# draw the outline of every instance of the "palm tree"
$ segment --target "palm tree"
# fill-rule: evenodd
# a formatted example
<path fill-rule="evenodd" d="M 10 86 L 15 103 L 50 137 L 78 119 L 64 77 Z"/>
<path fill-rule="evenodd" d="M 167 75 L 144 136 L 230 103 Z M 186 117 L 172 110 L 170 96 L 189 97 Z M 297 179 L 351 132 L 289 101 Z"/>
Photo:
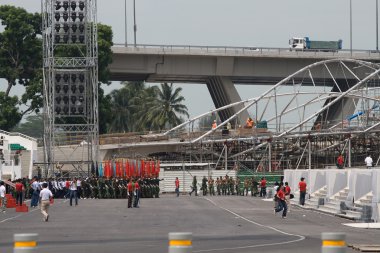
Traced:
<path fill-rule="evenodd" d="M 189 117 L 188 110 L 186 106 L 181 103 L 186 99 L 180 95 L 182 88 L 176 88 L 173 92 L 173 85 L 171 84 L 163 83 L 160 90 L 157 86 L 146 90 L 144 101 L 144 105 L 143 118 L 141 116 L 138 124 L 148 126 L 150 130 L 161 130 L 170 128 L 175 126 L 183 122 L 183 118 L 181 116 Z M 151 95 L 155 94 L 155 96 Z"/>
<path fill-rule="evenodd" d="M 111 102 L 112 120 L 108 128 L 108 132 L 118 133 L 123 132 L 134 131 L 134 124 L 135 120 L 136 108 L 134 102 L 135 98 L 144 90 L 145 86 L 143 82 L 126 82 L 122 88 L 118 90 L 113 90 L 110 94 L 111 98 Z"/>

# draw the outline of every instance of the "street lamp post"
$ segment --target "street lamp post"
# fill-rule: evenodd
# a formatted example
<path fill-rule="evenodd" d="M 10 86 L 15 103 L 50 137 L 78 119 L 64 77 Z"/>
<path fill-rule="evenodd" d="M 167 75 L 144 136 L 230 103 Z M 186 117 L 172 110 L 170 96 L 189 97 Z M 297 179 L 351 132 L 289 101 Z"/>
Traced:
<path fill-rule="evenodd" d="M 136 34 L 137 30 L 136 19 L 136 13 L 135 0 L 133 1 L 134 17 L 134 45 L 136 48 Z"/>
<path fill-rule="evenodd" d="M 127 48 L 128 43 L 127 42 L 127 0 L 125 0 L 125 11 L 124 9 L 125 13 L 125 45 Z"/>
<path fill-rule="evenodd" d="M 378 0 L 376 0 L 376 50 L 378 53 Z"/>
<path fill-rule="evenodd" d="M 352 57 L 352 0 L 350 0 L 350 51 Z"/>

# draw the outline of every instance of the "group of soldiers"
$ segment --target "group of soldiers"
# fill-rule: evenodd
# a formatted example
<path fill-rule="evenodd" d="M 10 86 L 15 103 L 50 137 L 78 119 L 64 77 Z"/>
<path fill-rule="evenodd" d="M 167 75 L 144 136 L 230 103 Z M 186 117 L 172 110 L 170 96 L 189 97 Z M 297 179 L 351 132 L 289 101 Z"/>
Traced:
<path fill-rule="evenodd" d="M 223 195 L 223 196 L 228 195 L 247 196 L 249 191 L 251 192 L 251 196 L 256 196 L 260 193 L 258 189 L 260 184 L 255 177 L 250 178 L 246 177 L 242 183 L 239 177 L 235 179 L 227 175 L 224 177 L 221 176 L 214 180 L 212 177 L 206 178 L 206 176 L 203 177 L 200 190 L 201 190 L 204 197 L 208 194 L 215 196 L 217 194 L 218 196 Z M 194 175 L 193 180 L 192 187 L 197 196 L 197 179 Z M 215 185 L 216 187 L 216 193 L 215 190 Z"/>
<path fill-rule="evenodd" d="M 159 191 L 160 193 L 159 184 L 160 179 L 148 178 L 140 178 L 124 179 L 116 178 L 108 179 L 103 177 L 99 178 L 94 177 L 92 178 L 88 178 L 82 181 L 82 194 L 84 198 L 107 199 L 123 199 L 127 198 L 128 194 L 127 184 L 130 181 L 134 183 L 137 182 L 140 186 L 140 198 L 159 198 Z"/>
<path fill-rule="evenodd" d="M 78 187 L 78 197 L 90 199 L 92 198 L 97 199 L 124 199 L 128 197 L 128 190 L 127 185 L 130 180 L 132 183 L 138 182 L 140 189 L 140 198 L 159 198 L 159 191 L 160 193 L 159 183 L 160 179 L 156 178 L 130 178 L 132 179 L 114 178 L 110 179 L 103 177 L 91 177 L 83 180 L 79 178 L 80 183 L 80 187 Z M 68 198 L 69 191 L 66 182 L 72 180 L 68 178 L 60 178 L 58 179 L 48 179 L 46 180 L 42 179 L 38 181 L 42 184 L 44 182 L 48 183 L 48 187 L 52 192 L 55 198 Z M 30 199 L 33 193 L 33 190 L 31 186 L 32 181 L 23 177 L 22 181 L 25 190 L 25 194 L 24 198 Z M 8 191 L 12 192 L 11 187 Z"/>

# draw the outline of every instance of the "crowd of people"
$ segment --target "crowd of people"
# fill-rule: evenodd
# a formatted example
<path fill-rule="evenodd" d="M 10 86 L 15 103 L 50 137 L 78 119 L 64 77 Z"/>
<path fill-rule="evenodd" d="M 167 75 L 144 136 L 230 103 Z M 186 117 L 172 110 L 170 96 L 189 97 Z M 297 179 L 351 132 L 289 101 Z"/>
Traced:
<path fill-rule="evenodd" d="M 262 177 L 259 181 L 254 177 L 248 178 L 247 176 L 242 183 L 239 177 L 235 179 L 227 175 L 224 177 L 221 176 L 214 179 L 212 177 L 206 178 L 208 177 L 204 176 L 201 182 L 200 189 L 203 196 L 210 195 L 227 196 L 225 195 L 247 196 L 250 191 L 251 196 L 255 196 L 266 197 L 267 191 L 266 193 L 267 182 L 266 178 Z M 192 190 L 189 193 L 190 197 L 194 191 L 196 196 L 198 195 L 198 184 L 197 177 L 194 175 L 191 187 Z M 179 196 L 179 183 L 177 178 L 175 183 L 176 187 L 177 196 Z"/>
<path fill-rule="evenodd" d="M 81 178 L 67 178 L 40 180 L 36 177 L 31 180 L 24 178 L 6 184 L 0 181 L 0 189 L 1 211 L 5 212 L 6 199 L 4 194 L 8 193 L 14 196 L 17 204 L 21 206 L 25 199 L 31 199 L 30 206 L 35 209 L 40 203 L 42 213 L 46 222 L 49 219 L 48 210 L 52 197 L 70 199 L 70 206 L 74 205 L 78 206 L 78 199 L 128 199 L 128 208 L 139 207 L 140 198 L 159 198 L 159 178 L 141 178 L 139 177 L 126 179 L 120 178 L 113 178 L 95 177 L 83 179 Z M 203 196 L 211 195 L 226 196 L 230 195 L 243 196 L 248 196 L 249 192 L 251 196 L 259 196 L 265 198 L 267 195 L 267 180 L 263 176 L 259 181 L 254 177 L 248 178 L 247 176 L 242 183 L 239 178 L 234 178 L 227 175 L 223 177 L 214 178 L 204 176 L 201 182 L 200 187 Z M 286 218 L 290 201 L 292 195 L 288 182 L 275 182 L 274 189 L 275 213 L 282 212 L 282 217 Z M 305 202 L 307 185 L 303 177 L 298 185 L 300 194 L 300 204 L 304 206 Z M 198 194 L 198 184 L 197 177 L 194 175 L 190 195 L 195 192 L 196 197 Z M 180 182 L 177 176 L 175 183 L 175 191 L 178 198 L 180 190 Z"/>
<path fill-rule="evenodd" d="M 65 199 L 70 199 L 69 206 L 78 206 L 78 199 L 128 199 L 128 208 L 134 207 L 138 207 L 140 198 L 159 198 L 159 183 L 160 179 L 156 178 L 146 178 L 136 177 L 127 179 L 121 178 L 116 178 L 94 177 L 84 179 L 80 178 L 39 179 L 37 176 L 30 180 L 26 178 L 20 179 L 14 181 L 8 180 L 7 184 L 0 182 L 1 211 L 5 212 L 6 201 L 5 194 L 11 194 L 16 200 L 16 205 L 21 206 L 26 199 L 30 199 L 30 207 L 35 208 L 40 205 L 44 215 L 44 220 L 47 221 L 48 217 L 47 211 L 48 207 L 46 200 L 51 198 L 46 199 L 49 194 L 42 192 L 45 188 L 51 192 L 51 197 Z"/>

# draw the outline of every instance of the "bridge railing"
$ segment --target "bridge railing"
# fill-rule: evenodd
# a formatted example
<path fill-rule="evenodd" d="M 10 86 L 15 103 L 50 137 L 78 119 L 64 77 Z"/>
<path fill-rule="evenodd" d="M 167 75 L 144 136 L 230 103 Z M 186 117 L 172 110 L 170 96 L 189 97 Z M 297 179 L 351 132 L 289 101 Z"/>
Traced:
<path fill-rule="evenodd" d="M 194 54 L 201 53 L 231 55 L 229 54 L 238 55 L 276 55 L 293 56 L 297 57 L 300 56 L 340 58 L 365 57 L 380 57 L 380 51 L 373 50 L 359 49 L 352 50 L 344 49 L 336 51 L 312 50 L 291 50 L 288 48 L 262 47 L 245 47 L 223 46 L 210 46 L 188 45 L 169 45 L 147 44 L 137 44 L 136 46 L 132 45 L 125 46 L 125 44 L 119 43 L 115 43 L 114 48 L 124 48 L 129 52 L 137 52 L 141 53 L 143 49 L 145 52 L 160 53 L 182 53 Z"/>

